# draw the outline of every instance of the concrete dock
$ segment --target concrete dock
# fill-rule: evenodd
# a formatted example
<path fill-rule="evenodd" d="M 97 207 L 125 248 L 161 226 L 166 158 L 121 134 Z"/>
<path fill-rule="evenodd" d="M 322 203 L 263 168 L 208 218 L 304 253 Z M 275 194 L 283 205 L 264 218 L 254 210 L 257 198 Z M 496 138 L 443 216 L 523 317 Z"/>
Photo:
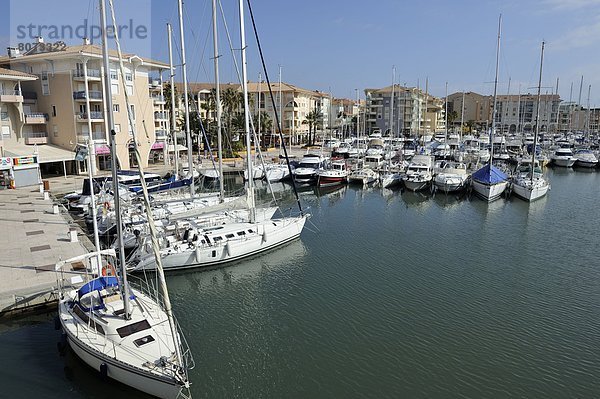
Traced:
<path fill-rule="evenodd" d="M 53 199 L 45 199 L 38 187 L 26 187 L 18 189 L 0 191 L 0 224 L 3 239 L 0 248 L 0 317 L 47 305 L 55 300 L 56 275 L 54 271 L 54 265 L 60 259 L 66 259 L 83 254 L 87 251 L 86 244 L 90 242 L 75 223 L 69 221 L 70 217 L 64 208 L 58 208 L 58 213 L 54 213 Z M 71 242 L 69 229 L 76 229 L 77 242 Z"/>

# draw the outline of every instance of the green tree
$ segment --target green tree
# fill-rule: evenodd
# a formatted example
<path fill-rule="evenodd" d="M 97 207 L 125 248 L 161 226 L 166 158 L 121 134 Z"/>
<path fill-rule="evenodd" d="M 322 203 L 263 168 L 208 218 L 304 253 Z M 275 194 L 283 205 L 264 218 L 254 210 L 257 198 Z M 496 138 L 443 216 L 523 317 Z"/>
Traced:
<path fill-rule="evenodd" d="M 451 126 L 455 123 L 453 122 L 458 118 L 458 114 L 457 111 L 453 110 L 447 114 L 447 121 L 449 126 Z"/>
<path fill-rule="evenodd" d="M 272 131 L 273 127 L 273 121 L 267 112 L 263 111 L 258 114 L 253 114 L 253 123 L 256 130 L 257 128 L 257 135 L 260 139 L 260 140 L 263 145 L 267 143 L 266 137 L 265 137 L 267 133 Z M 258 131 L 259 127 L 259 118 L 260 120 L 260 131 Z"/>
<path fill-rule="evenodd" d="M 472 133 L 472 131 L 475 125 L 475 121 L 473 120 L 469 120 L 464 124 L 467 126 L 469 134 L 470 133 Z"/>
<path fill-rule="evenodd" d="M 308 124 L 309 128 L 308 145 L 314 145 L 315 138 L 313 135 L 313 129 L 314 131 L 314 135 L 316 135 L 317 126 L 321 123 L 323 118 L 322 114 L 320 110 L 313 110 L 306 115 L 306 119 L 301 123 Z"/>

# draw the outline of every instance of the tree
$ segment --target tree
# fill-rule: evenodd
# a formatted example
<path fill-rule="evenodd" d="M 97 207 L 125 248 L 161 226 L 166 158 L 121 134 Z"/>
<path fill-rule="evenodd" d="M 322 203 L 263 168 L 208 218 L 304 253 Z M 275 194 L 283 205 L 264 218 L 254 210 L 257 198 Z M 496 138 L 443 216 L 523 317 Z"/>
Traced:
<path fill-rule="evenodd" d="M 472 133 L 473 128 L 475 125 L 475 121 L 473 120 L 469 120 L 464 124 L 467 126 L 469 134 L 470 133 Z"/>
<path fill-rule="evenodd" d="M 266 132 L 271 132 L 273 128 L 273 121 L 267 112 L 263 111 L 258 114 L 253 114 L 253 123 L 256 130 L 257 128 L 257 135 L 262 144 L 267 142 L 265 136 Z M 261 123 L 259 125 L 259 118 Z M 258 130 L 260 125 L 260 131 Z M 265 132 L 265 134 L 262 133 Z"/>
<path fill-rule="evenodd" d="M 453 110 L 447 114 L 447 119 L 449 126 L 452 126 L 454 122 L 458 117 L 458 114 L 456 110 Z"/>
<path fill-rule="evenodd" d="M 301 123 L 308 124 L 309 128 L 308 145 L 314 145 L 313 126 L 314 128 L 314 132 L 316 136 L 316 128 L 322 121 L 323 116 L 320 110 L 313 110 L 306 115 L 306 119 Z"/>
<path fill-rule="evenodd" d="M 171 95 L 171 87 L 170 83 L 166 83 L 163 90 L 163 93 L 165 101 L 165 109 L 168 110 L 170 117 L 171 118 L 169 122 L 172 127 L 172 118 L 176 117 L 175 115 L 171 115 L 172 106 Z M 177 110 L 179 106 L 179 102 L 180 100 L 178 91 L 176 86 L 174 87 L 175 95 L 175 109 Z M 182 118 L 178 118 L 176 121 L 177 130 L 181 130 L 182 122 Z"/>

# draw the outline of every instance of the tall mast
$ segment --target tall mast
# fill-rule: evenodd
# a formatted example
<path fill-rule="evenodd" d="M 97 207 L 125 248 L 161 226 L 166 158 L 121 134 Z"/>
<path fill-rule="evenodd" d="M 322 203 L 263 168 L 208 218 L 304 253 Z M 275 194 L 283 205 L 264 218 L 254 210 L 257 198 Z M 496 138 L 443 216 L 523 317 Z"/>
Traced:
<path fill-rule="evenodd" d="M 461 113 L 461 120 L 459 136 L 459 142 L 462 142 L 463 126 L 464 122 L 464 118 L 465 98 L 465 93 L 463 90 L 462 94 Z"/>
<path fill-rule="evenodd" d="M 172 312 L 172 308 L 168 291 L 161 258 L 157 232 L 153 216 L 146 182 L 143 176 L 143 170 L 142 161 L 137 141 L 137 135 L 130 105 L 130 97 L 126 90 L 124 90 L 125 100 L 127 107 L 128 120 L 133 134 L 135 156 L 137 160 L 144 203 L 144 206 L 150 232 L 151 244 L 155 259 L 159 286 L 162 293 L 162 298 L 165 313 L 166 313 L 174 344 L 175 353 L 178 364 L 183 367 L 183 361 L 180 349 L 179 335 L 175 323 Z M 121 48 L 118 33 L 114 33 L 118 55 L 120 74 L 124 86 L 125 72 Z M 116 27 L 116 22 L 113 4 L 113 0 L 109 0 L 111 9 L 112 24 Z M 125 270 L 122 274 L 126 275 Z"/>
<path fill-rule="evenodd" d="M 497 108 L 497 87 L 498 83 L 499 63 L 500 48 L 501 30 L 501 24 L 502 16 L 501 13 L 499 17 L 498 28 L 497 43 L 496 56 L 495 77 L 494 81 L 493 102 L 492 117 L 492 121 L 490 133 L 490 158 L 489 162 L 491 166 L 493 156 L 493 149 L 494 145 L 493 141 L 496 116 Z"/>
<path fill-rule="evenodd" d="M 448 141 L 448 82 L 445 82 L 445 145 L 447 145 Z"/>
<path fill-rule="evenodd" d="M 279 113 L 281 121 L 280 124 L 285 125 L 285 120 L 283 115 L 282 102 L 282 65 L 278 64 L 279 74 L 279 86 L 278 90 L 279 104 Z M 280 140 L 284 140 L 285 136 L 285 132 L 283 129 L 286 127 L 282 126 L 284 127 L 282 128 L 283 134 Z M 280 141 L 280 152 L 282 144 Z"/>
<path fill-rule="evenodd" d="M 258 109 L 257 115 L 258 135 L 259 145 L 262 136 L 261 135 L 261 89 L 262 79 L 261 72 L 259 72 L 258 79 L 258 90 L 257 111 Z"/>
<path fill-rule="evenodd" d="M 586 118 L 584 126 L 586 127 L 584 129 L 586 141 L 590 140 L 589 139 L 589 134 L 590 114 L 590 103 L 591 87 L 591 83 L 588 87 L 587 103 Z"/>
<path fill-rule="evenodd" d="M 539 114 L 540 110 L 541 90 L 542 77 L 543 59 L 545 42 L 542 42 L 541 49 L 540 67 L 539 71 L 538 91 L 537 95 L 536 126 L 532 151 L 531 174 L 531 181 L 533 181 L 535 168 L 535 157 L 539 132 L 540 118 Z"/>
<path fill-rule="evenodd" d="M 170 23 L 167 23 L 168 42 L 170 74 L 171 98 L 171 126 L 174 149 L 175 171 L 175 175 L 178 176 L 179 172 L 179 154 L 177 138 L 176 112 L 175 105 L 175 75 L 173 62 L 172 45 L 172 27 Z"/>
<path fill-rule="evenodd" d="M 118 254 L 120 270 L 122 280 L 121 293 L 124 305 L 124 310 L 123 317 L 128 320 L 130 316 L 129 289 L 128 287 L 123 239 L 123 235 L 121 217 L 121 206 L 117 170 L 118 166 L 116 148 L 116 133 L 114 129 L 113 106 L 111 91 L 109 54 L 106 19 L 106 9 L 105 0 L 100 0 L 100 20 L 102 32 L 102 49 L 104 72 L 104 88 L 106 103 L 106 107 L 107 123 L 110 130 L 110 147 L 113 188 L 114 204 L 116 223 Z"/>
<path fill-rule="evenodd" d="M 250 210 L 250 221 L 252 224 L 255 220 L 254 196 L 253 187 L 251 152 L 251 147 L 249 117 L 248 90 L 246 48 L 245 28 L 244 19 L 244 4 L 243 0 L 239 0 L 240 37 L 241 43 L 242 75 L 243 98 L 244 104 L 244 119 L 246 135 L 247 164 L 248 172 L 248 184 L 247 197 Z"/>
<path fill-rule="evenodd" d="M 571 132 L 572 130 L 572 118 L 573 106 L 572 101 L 573 87 L 573 83 L 572 81 L 570 87 L 569 106 L 569 112 L 568 131 Z"/>
<path fill-rule="evenodd" d="M 580 83 L 579 93 L 578 100 L 577 104 L 578 108 L 581 108 L 581 102 L 582 90 L 583 86 L 584 76 L 582 75 Z M 579 109 L 576 115 L 576 129 L 579 130 L 580 126 L 579 127 L 580 121 L 580 111 Z"/>
<path fill-rule="evenodd" d="M 180 35 L 181 49 L 182 73 L 184 92 L 185 127 L 186 133 L 186 140 L 188 148 L 188 171 L 192 176 L 190 187 L 190 192 L 191 196 L 194 196 L 195 190 L 195 186 L 193 176 L 193 163 L 192 144 L 190 127 L 189 114 L 188 86 L 185 44 L 183 19 L 183 4 L 182 0 L 178 0 L 179 31 Z"/>
<path fill-rule="evenodd" d="M 391 92 L 390 109 L 390 137 L 394 137 L 394 105 L 395 83 L 395 66 L 393 66 L 392 71 L 392 88 Z"/>
<path fill-rule="evenodd" d="M 219 168 L 219 178 L 220 202 L 224 202 L 224 190 L 223 167 L 222 159 L 223 157 L 222 142 L 221 107 L 220 90 L 219 67 L 218 37 L 217 34 L 217 9 L 216 0 L 212 0 L 212 11 L 213 33 L 213 53 L 215 76 L 215 93 L 217 128 L 217 135 L 219 158 L 218 164 Z M 248 178 L 252 178 L 250 174 Z"/>
<path fill-rule="evenodd" d="M 521 84 L 519 84 L 518 98 L 517 111 L 517 133 L 520 134 L 521 134 L 520 125 L 521 127 Z"/>
<path fill-rule="evenodd" d="M 559 123 L 560 105 L 559 86 L 559 78 L 557 77 L 556 83 L 556 87 L 557 103 L 558 103 L 557 107 L 556 118 L 556 130 L 555 132 L 557 133 L 559 129 Z"/>

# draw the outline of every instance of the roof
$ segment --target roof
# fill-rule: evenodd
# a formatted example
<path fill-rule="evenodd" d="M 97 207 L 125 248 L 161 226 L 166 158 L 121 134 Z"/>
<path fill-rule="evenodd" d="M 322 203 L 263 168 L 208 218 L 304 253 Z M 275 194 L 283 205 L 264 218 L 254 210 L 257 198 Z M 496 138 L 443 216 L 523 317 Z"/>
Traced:
<path fill-rule="evenodd" d="M 22 72 L 5 68 L 0 67 L 0 78 L 6 78 L 18 80 L 36 80 L 37 76 Z"/>
<path fill-rule="evenodd" d="M 317 91 L 314 91 L 298 87 L 288 83 L 282 82 L 281 87 L 281 92 L 292 92 L 308 94 L 313 96 L 322 97 L 329 97 L 329 94 Z M 215 87 L 215 83 L 195 82 L 193 83 L 188 83 L 188 88 L 191 93 L 196 93 L 200 91 L 210 91 Z M 255 93 L 259 91 L 264 92 L 268 92 L 268 84 L 265 82 L 248 82 L 248 91 L 251 93 Z M 241 85 L 238 83 L 220 83 L 221 90 L 231 88 L 235 90 L 241 90 Z M 271 89 L 274 93 L 278 93 L 280 87 L 278 81 L 270 84 Z M 183 93 L 183 83 L 176 81 L 175 86 L 179 93 Z"/>
<path fill-rule="evenodd" d="M 46 60 L 49 58 L 62 58 L 71 56 L 86 55 L 98 58 L 102 56 L 102 48 L 95 44 L 84 44 L 82 45 L 68 46 L 63 51 L 45 52 L 35 52 L 31 51 L 18 57 L 12 58 L 8 56 L 4 56 L 0 57 L 0 64 L 8 64 L 11 62 L 22 62 L 38 60 Z M 157 67 L 166 69 L 170 68 L 168 64 L 148 58 L 138 56 L 132 53 L 123 53 L 123 59 L 130 62 L 135 58 L 139 59 L 142 64 L 148 64 Z M 113 59 L 118 59 L 118 52 L 113 49 L 109 49 L 109 56 Z"/>
<path fill-rule="evenodd" d="M 64 161 L 70 161 L 75 159 L 75 152 L 50 144 L 36 145 L 36 146 L 21 144 L 11 144 L 4 148 L 5 156 L 11 156 L 15 157 L 24 156 L 30 156 L 34 154 L 34 151 L 37 151 L 39 163 L 46 163 Z"/>

